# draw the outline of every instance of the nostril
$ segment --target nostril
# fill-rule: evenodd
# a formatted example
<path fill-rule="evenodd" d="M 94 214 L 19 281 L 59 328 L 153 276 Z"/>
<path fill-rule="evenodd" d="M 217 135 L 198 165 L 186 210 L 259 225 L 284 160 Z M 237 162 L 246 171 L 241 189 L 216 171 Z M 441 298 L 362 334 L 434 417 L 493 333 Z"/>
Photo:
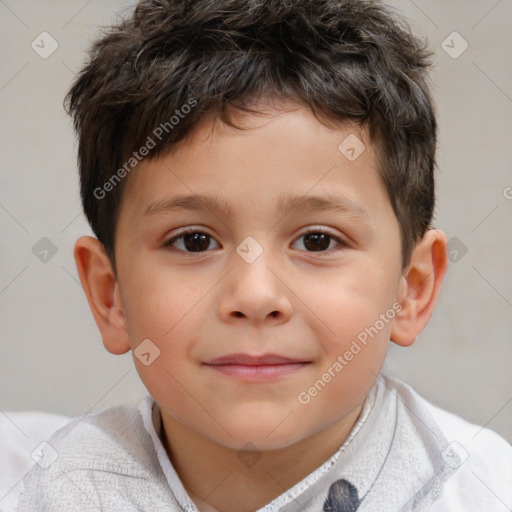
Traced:
<path fill-rule="evenodd" d="M 239 311 L 234 311 L 233 314 L 234 316 L 239 317 L 244 317 L 247 316 L 243 313 Z M 277 317 L 279 316 L 279 311 L 275 310 L 268 314 L 270 315 L 268 316 Z"/>

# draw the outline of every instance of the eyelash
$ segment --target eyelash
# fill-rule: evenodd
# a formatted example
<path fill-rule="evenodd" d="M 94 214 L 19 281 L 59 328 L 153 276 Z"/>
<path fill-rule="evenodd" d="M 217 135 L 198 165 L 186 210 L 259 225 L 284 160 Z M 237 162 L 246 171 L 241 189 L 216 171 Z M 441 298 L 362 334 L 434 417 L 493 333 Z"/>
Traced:
<path fill-rule="evenodd" d="M 338 237 L 335 236 L 328 231 L 322 228 L 309 228 L 306 232 L 300 235 L 296 240 L 298 240 L 303 237 L 310 234 L 326 234 L 330 239 L 335 241 L 338 245 L 337 247 L 321 251 L 304 251 L 312 254 L 327 255 L 347 247 L 349 244 Z M 216 240 L 211 235 L 197 228 L 186 228 L 178 234 L 164 243 L 164 247 L 168 247 L 187 254 L 202 254 L 210 251 L 210 249 L 203 251 L 188 251 L 174 248 L 172 244 L 181 239 L 188 234 L 198 233 L 206 235 L 211 239 Z"/>

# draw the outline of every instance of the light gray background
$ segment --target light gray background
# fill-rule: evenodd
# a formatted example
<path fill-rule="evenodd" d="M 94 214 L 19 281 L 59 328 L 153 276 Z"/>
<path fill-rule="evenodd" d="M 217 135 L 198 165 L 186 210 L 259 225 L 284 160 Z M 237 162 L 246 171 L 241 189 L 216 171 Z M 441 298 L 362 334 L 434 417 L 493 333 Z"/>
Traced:
<path fill-rule="evenodd" d="M 115 357 L 105 351 L 78 280 L 72 253 L 75 239 L 91 232 L 81 212 L 75 154 L 76 146 L 71 124 L 62 107 L 62 101 L 99 27 L 115 20 L 115 13 L 134 3 L 120 0 L 22 1 L 0 0 L 0 143 L 1 147 L 0 226 L 0 309 L 1 313 L 0 410 L 44 410 L 79 416 L 122 402 L 137 403 L 146 392 L 139 381 L 130 354 Z M 452 263 L 433 319 L 412 348 L 402 349 L 392 346 L 387 365 L 431 401 L 470 420 L 494 429 L 512 442 L 512 271 L 512 199 L 512 147 L 512 75 L 511 0 L 396 0 L 388 3 L 398 8 L 417 32 L 427 36 L 435 53 L 436 68 L 432 75 L 440 125 L 437 225 L 452 239 L 456 237 L 468 252 L 458 252 L 458 261 Z M 48 59 L 42 59 L 30 46 L 43 30 L 49 33 L 60 45 Z M 470 44 L 467 50 L 455 60 L 440 45 L 455 30 Z M 57 253 L 44 264 L 32 252 L 33 245 L 46 236 L 57 246 Z M 460 41 L 447 39 L 455 51 L 461 48 Z"/>

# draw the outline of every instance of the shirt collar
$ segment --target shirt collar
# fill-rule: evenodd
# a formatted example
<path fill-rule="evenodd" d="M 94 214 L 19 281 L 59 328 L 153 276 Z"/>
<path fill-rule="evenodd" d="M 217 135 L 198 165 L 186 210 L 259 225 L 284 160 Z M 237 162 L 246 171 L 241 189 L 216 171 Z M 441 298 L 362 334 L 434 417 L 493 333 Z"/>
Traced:
<path fill-rule="evenodd" d="M 447 441 L 429 412 L 421 406 L 411 388 L 398 380 L 381 374 L 366 398 L 359 418 L 346 441 L 329 459 L 298 483 L 263 507 L 257 512 L 297 512 L 302 511 L 351 512 L 369 510 L 390 510 L 413 511 L 432 503 L 441 495 L 443 484 L 453 471 L 453 462 L 458 456 L 448 445 Z M 171 491 L 182 509 L 187 512 L 197 512 L 197 508 L 186 491 L 162 444 L 161 437 L 162 426 L 160 408 L 149 394 L 139 406 L 145 428 L 152 439 L 160 465 L 169 485 Z"/>

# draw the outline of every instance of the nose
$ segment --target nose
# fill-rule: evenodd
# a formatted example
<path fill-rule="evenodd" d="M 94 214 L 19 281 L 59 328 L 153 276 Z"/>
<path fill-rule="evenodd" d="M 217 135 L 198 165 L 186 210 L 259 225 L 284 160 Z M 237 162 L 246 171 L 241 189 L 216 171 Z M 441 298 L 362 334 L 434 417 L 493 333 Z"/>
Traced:
<path fill-rule="evenodd" d="M 272 263 L 264 252 L 256 260 L 251 263 L 244 262 L 236 253 L 233 259 L 234 266 L 226 277 L 218 303 L 218 313 L 222 320 L 230 323 L 247 322 L 255 326 L 270 322 L 276 325 L 288 321 L 292 314 L 291 297 L 292 293 L 276 269 L 272 268 Z"/>

